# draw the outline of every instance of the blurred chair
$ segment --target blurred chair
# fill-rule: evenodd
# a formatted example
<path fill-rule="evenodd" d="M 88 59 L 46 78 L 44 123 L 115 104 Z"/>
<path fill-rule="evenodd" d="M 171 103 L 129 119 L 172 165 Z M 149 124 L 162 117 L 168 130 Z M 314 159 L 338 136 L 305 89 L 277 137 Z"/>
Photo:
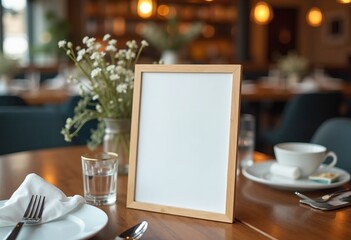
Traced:
<path fill-rule="evenodd" d="M 260 132 L 258 141 L 264 146 L 266 153 L 272 154 L 273 150 L 272 148 L 276 143 L 287 142 L 309 142 L 311 139 L 313 134 L 322 123 L 328 119 L 339 116 L 339 114 L 342 96 L 340 92 L 323 92 L 319 93 L 306 93 L 298 95 L 288 102 L 284 108 L 277 127 L 273 129 L 270 129 Z"/>
<path fill-rule="evenodd" d="M 97 127 L 97 121 L 91 121 L 85 124 L 77 136 L 72 139 L 72 142 L 65 142 L 64 137 L 61 133 L 61 130 L 65 125 L 67 117 L 73 117 L 74 109 L 80 98 L 79 96 L 73 96 L 62 104 L 39 106 L 4 106 L 0 107 L 0 155 L 23 151 L 40 149 L 76 145 L 85 145 L 90 137 L 91 129 Z"/>
<path fill-rule="evenodd" d="M 0 155 L 15 152 L 55 147 L 65 146 L 70 145 L 65 142 L 63 137 L 60 132 L 65 123 L 65 119 L 63 115 L 52 109 L 44 107 L 22 106 L 13 106 L 9 107 L 0 107 Z"/>
<path fill-rule="evenodd" d="M 0 106 L 24 106 L 28 105 L 26 103 L 21 97 L 13 95 L 0 95 Z"/>
<path fill-rule="evenodd" d="M 338 157 L 338 161 L 336 166 L 341 168 L 347 171 L 351 174 L 351 147 L 350 143 L 351 135 L 351 118 L 334 118 L 329 120 L 328 120 L 321 125 L 317 130 L 313 136 L 310 142 L 325 146 L 329 150 L 334 151 Z"/>

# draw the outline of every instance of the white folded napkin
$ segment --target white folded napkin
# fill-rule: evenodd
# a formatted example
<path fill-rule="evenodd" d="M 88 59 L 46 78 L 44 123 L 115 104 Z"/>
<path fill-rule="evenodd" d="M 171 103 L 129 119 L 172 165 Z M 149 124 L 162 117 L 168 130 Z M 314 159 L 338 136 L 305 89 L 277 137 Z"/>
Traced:
<path fill-rule="evenodd" d="M 68 197 L 59 189 L 46 181 L 37 175 L 32 173 L 27 175 L 24 181 L 5 204 L 0 209 L 0 227 L 7 226 L 14 226 L 22 217 L 29 202 L 31 195 L 42 195 L 46 197 L 44 209 L 41 223 L 48 222 L 58 218 L 70 212 L 79 206 L 85 203 L 85 200 L 82 196 L 76 195 L 72 197 Z"/>
<path fill-rule="evenodd" d="M 290 179 L 298 179 L 300 176 L 301 175 L 300 170 L 298 167 L 295 167 L 283 165 L 277 163 L 273 163 L 271 166 L 270 171 L 272 174 L 278 176 Z"/>

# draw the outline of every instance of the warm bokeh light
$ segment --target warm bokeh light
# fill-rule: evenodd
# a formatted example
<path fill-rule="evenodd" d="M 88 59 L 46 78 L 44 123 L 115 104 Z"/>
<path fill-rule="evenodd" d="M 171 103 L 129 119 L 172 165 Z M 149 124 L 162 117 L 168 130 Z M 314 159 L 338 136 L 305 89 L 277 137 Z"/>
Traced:
<path fill-rule="evenodd" d="M 273 16 L 273 12 L 271 7 L 268 3 L 261 1 L 260 0 L 254 7 L 251 12 L 251 17 L 254 22 L 258 24 L 263 25 L 268 23 L 272 20 Z"/>
<path fill-rule="evenodd" d="M 203 37 L 208 38 L 210 38 L 214 36 L 215 34 L 215 28 L 211 25 L 205 25 L 202 30 L 202 33 Z"/>
<path fill-rule="evenodd" d="M 125 34 L 126 30 L 126 23 L 124 18 L 120 17 L 113 19 L 113 33 L 116 35 L 120 35 L 118 36 Z"/>
<path fill-rule="evenodd" d="M 140 35 L 142 35 L 143 29 L 145 25 L 144 23 L 137 23 L 135 27 L 135 32 Z"/>
<path fill-rule="evenodd" d="M 323 17 L 322 13 L 320 9 L 316 7 L 312 7 L 307 14 L 306 19 L 308 24 L 313 27 L 317 27 L 321 25 L 323 18 Z"/>
<path fill-rule="evenodd" d="M 153 1 L 151 0 L 139 0 L 138 3 L 137 8 L 137 12 L 140 17 L 145 18 L 151 17 L 153 12 L 154 6 L 155 8 Z"/>
<path fill-rule="evenodd" d="M 351 2 L 351 0 L 337 0 L 337 2 L 344 4 L 350 4 Z"/>
<path fill-rule="evenodd" d="M 170 14 L 170 10 L 169 6 L 163 4 L 159 6 L 158 5 L 157 12 L 157 13 L 161 16 L 165 17 L 169 15 Z"/>

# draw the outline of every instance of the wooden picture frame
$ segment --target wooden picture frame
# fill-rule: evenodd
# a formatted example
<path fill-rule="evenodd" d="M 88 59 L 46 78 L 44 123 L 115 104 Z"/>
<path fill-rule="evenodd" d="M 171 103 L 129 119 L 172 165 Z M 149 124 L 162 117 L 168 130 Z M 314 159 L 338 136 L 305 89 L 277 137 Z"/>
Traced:
<path fill-rule="evenodd" d="M 234 223 L 234 209 L 238 129 L 238 123 L 240 107 L 241 65 L 147 65 L 136 65 L 135 76 L 131 137 L 127 200 L 127 207 L 131 208 L 189 217 Z"/>

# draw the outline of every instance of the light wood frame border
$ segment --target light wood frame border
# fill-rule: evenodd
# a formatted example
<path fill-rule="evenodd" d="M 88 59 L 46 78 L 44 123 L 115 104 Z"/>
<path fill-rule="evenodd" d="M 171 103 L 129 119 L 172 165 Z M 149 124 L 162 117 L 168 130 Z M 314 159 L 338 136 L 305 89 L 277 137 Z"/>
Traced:
<path fill-rule="evenodd" d="M 237 160 L 238 123 L 240 108 L 241 78 L 241 73 L 242 69 L 241 65 L 167 65 L 145 64 L 138 64 L 135 68 L 135 76 L 132 119 L 131 139 L 129 165 L 128 185 L 127 196 L 127 207 L 130 208 L 156 212 L 216 221 L 233 223 L 235 218 L 234 209 L 235 191 Z M 214 74 L 219 73 L 231 74 L 231 92 L 229 138 L 229 147 L 227 157 L 227 173 L 222 173 L 227 175 L 226 195 L 226 199 L 224 208 L 226 213 L 221 213 L 205 211 L 194 209 L 182 208 L 171 206 L 165 206 L 151 203 L 139 202 L 135 200 L 137 170 L 138 148 L 139 127 L 143 74 L 148 72 L 155 73 L 168 73 L 172 74 L 179 73 L 209 73 Z"/>

